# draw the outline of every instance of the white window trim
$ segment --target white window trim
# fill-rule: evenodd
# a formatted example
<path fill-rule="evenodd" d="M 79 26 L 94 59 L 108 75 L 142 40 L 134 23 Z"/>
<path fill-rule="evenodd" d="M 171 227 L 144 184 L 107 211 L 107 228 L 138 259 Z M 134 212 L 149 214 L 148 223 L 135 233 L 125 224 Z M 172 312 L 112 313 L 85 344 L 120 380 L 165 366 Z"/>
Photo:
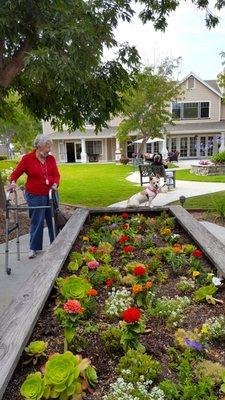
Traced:
<path fill-rule="evenodd" d="M 177 102 L 178 104 L 191 103 L 195 103 L 208 102 L 209 104 L 209 117 L 199 118 L 183 118 L 181 119 L 180 117 L 179 121 L 188 120 L 207 120 L 211 119 L 211 102 L 212 104 L 211 100 L 194 100 L 186 101 L 188 100 L 184 100 Z M 171 102 L 171 114 L 172 112 L 172 103 L 176 103 L 175 102 Z"/>
<path fill-rule="evenodd" d="M 103 156 L 103 146 L 104 144 L 102 139 L 98 139 L 90 138 L 87 139 L 86 137 L 85 143 L 85 145 L 87 141 L 97 142 L 101 142 L 102 146 L 101 147 L 102 152 L 98 155 L 100 156 Z"/>

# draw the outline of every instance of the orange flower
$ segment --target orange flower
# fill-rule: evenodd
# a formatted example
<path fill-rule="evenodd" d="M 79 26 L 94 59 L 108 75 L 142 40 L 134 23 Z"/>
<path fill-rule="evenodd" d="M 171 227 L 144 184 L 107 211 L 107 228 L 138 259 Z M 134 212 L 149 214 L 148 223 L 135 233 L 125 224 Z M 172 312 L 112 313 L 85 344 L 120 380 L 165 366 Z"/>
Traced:
<path fill-rule="evenodd" d="M 149 289 L 153 286 L 153 282 L 151 281 L 147 281 L 145 284 L 145 286 L 148 290 Z"/>
<path fill-rule="evenodd" d="M 182 252 L 181 248 L 179 244 L 175 244 L 173 247 L 173 251 L 176 253 L 181 253 Z"/>
<path fill-rule="evenodd" d="M 151 218 L 150 220 L 151 224 L 155 225 L 157 222 L 158 221 L 154 218 Z"/>
<path fill-rule="evenodd" d="M 143 288 L 142 289 L 142 285 L 138 284 L 134 285 L 133 284 L 132 291 L 132 292 L 136 294 L 141 292 Z"/>
<path fill-rule="evenodd" d="M 98 295 L 98 291 L 93 288 L 89 290 L 88 290 L 86 294 L 89 296 L 93 296 L 93 297 Z"/>

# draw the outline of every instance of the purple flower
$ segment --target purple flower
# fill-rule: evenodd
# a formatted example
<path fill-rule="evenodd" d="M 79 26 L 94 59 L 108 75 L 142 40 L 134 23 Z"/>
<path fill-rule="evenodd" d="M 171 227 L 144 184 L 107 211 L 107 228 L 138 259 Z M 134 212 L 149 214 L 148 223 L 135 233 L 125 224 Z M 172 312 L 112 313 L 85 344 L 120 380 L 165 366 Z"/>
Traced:
<path fill-rule="evenodd" d="M 193 340 L 190 340 L 190 339 L 186 337 L 185 339 L 184 337 L 184 341 L 187 345 L 188 346 L 200 351 L 204 349 L 202 345 L 200 343 Z"/>
<path fill-rule="evenodd" d="M 117 228 L 119 226 L 115 223 L 111 223 L 113 224 L 109 225 L 108 229 L 109 227 L 109 230 L 113 230 Z"/>

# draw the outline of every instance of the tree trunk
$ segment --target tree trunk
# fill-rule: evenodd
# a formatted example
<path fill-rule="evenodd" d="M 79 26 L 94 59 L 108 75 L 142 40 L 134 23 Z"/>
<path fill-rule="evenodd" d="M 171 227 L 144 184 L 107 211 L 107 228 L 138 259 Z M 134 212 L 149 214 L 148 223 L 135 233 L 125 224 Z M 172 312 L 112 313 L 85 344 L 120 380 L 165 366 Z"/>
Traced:
<path fill-rule="evenodd" d="M 14 54 L 10 62 L 7 63 L 0 71 L 0 86 L 7 88 L 10 86 L 14 78 L 19 74 L 23 67 L 26 54 L 28 50 L 28 45 L 27 41 L 23 41 L 25 42 L 22 42 L 20 47 L 18 51 Z"/>

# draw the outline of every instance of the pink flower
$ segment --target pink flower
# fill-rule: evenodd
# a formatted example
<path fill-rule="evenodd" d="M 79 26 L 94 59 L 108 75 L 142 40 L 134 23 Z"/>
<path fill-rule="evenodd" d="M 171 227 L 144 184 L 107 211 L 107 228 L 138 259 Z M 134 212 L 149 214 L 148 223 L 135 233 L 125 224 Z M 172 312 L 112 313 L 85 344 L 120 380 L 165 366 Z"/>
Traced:
<path fill-rule="evenodd" d="M 64 310 L 68 313 L 75 314 L 82 314 L 84 310 L 84 308 L 83 308 L 78 300 L 68 300 L 63 306 Z"/>
<path fill-rule="evenodd" d="M 99 262 L 95 260 L 91 261 L 87 263 L 89 269 L 94 270 L 92 269 L 97 269 L 99 266 Z"/>

